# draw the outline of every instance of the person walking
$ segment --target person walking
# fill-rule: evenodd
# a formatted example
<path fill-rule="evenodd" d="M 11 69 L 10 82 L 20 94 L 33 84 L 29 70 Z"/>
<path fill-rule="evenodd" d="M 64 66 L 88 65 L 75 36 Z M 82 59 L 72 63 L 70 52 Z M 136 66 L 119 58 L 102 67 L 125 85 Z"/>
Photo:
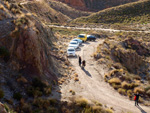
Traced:
<path fill-rule="evenodd" d="M 82 60 L 81 61 L 81 56 L 79 56 L 79 66 L 81 66 Z"/>
<path fill-rule="evenodd" d="M 139 97 L 141 96 L 138 91 L 135 95 L 134 93 L 135 97 L 134 95 L 135 106 L 138 105 Z"/>
<path fill-rule="evenodd" d="M 83 70 L 86 65 L 86 61 L 84 60 L 83 59 L 82 64 Z"/>

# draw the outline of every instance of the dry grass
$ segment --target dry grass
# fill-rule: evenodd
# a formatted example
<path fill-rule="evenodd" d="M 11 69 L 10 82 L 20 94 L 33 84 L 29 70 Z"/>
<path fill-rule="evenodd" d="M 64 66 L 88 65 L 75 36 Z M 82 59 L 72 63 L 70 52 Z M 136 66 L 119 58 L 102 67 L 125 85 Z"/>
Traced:
<path fill-rule="evenodd" d="M 3 11 L 5 10 L 4 6 L 0 4 L 0 10 L 4 10 Z"/>
<path fill-rule="evenodd" d="M 143 94 L 145 93 L 145 92 L 143 88 L 141 87 L 138 87 L 134 88 L 134 93 L 140 92 L 138 93 Z"/>
<path fill-rule="evenodd" d="M 125 95 L 126 95 L 126 90 L 121 88 L 119 88 L 118 91 L 120 94 Z"/>
<path fill-rule="evenodd" d="M 79 81 L 79 78 L 75 77 L 74 80 L 75 81 Z"/>
<path fill-rule="evenodd" d="M 132 98 L 132 94 L 133 94 L 132 90 L 127 90 L 127 96 L 131 99 Z"/>
<path fill-rule="evenodd" d="M 125 81 L 121 83 L 121 87 L 125 89 L 129 89 L 130 88 L 130 84 Z"/>
<path fill-rule="evenodd" d="M 118 78 L 113 78 L 108 81 L 110 84 L 114 84 L 112 83 L 117 84 L 121 84 L 121 80 Z"/>
<path fill-rule="evenodd" d="M 80 98 L 76 99 L 76 105 L 84 108 L 87 106 L 88 106 L 88 100 L 84 98 Z"/>
<path fill-rule="evenodd" d="M 21 76 L 21 77 L 17 79 L 17 82 L 26 83 L 28 82 L 26 78 Z"/>

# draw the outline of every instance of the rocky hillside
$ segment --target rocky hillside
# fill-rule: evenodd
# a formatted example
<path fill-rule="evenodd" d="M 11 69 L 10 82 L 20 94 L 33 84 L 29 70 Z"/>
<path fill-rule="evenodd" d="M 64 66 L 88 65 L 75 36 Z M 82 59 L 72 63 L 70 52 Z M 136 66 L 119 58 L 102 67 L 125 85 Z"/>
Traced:
<path fill-rule="evenodd" d="M 20 6 L 16 4 L 10 4 L 7 2 L 1 2 L 1 17 L 0 26 L 2 27 L 0 32 L 1 38 L 0 44 L 2 51 L 3 49 L 4 54 L 2 58 L 7 59 L 6 61 L 7 61 L 12 65 L 14 69 L 19 70 L 25 71 L 26 72 L 38 74 L 42 74 L 44 71 L 48 71 L 51 63 L 49 54 L 51 53 L 47 53 L 48 50 L 50 52 L 50 48 L 52 48 L 52 40 L 55 41 L 55 39 L 51 30 L 44 26 L 43 25 L 36 16 L 32 15 L 32 13 L 27 12 Z M 43 63 L 41 65 L 40 61 L 41 62 Z"/>
<path fill-rule="evenodd" d="M 15 2 L 11 3 L 10 1 L 0 1 L 0 79 L 0 102 L 7 104 L 18 113 L 21 112 L 26 112 L 31 113 L 31 109 L 33 111 L 38 108 L 32 108 L 33 101 L 34 97 L 38 97 L 52 94 L 51 93 L 51 90 L 53 81 L 55 81 L 55 85 L 57 82 L 57 80 L 60 75 L 61 66 L 59 64 L 57 60 L 65 62 L 66 58 L 59 55 L 57 51 L 57 46 L 53 45 L 57 40 L 53 33 L 51 28 L 45 26 L 41 20 L 41 18 L 33 14 L 21 5 Z M 29 97 L 31 102 L 28 101 Z M 27 107 L 26 109 L 22 106 Z M 30 105 L 27 103 L 32 103 Z M 7 111 L 9 111 L 8 109 L 7 107 Z M 44 109 L 45 111 L 48 109 Z"/>
<path fill-rule="evenodd" d="M 56 1 L 60 1 L 69 5 L 77 9 L 83 10 L 96 11 L 102 10 L 108 8 L 116 6 L 127 3 L 138 1 L 139 0 L 58 0 Z"/>
<path fill-rule="evenodd" d="M 149 21 L 150 15 L 149 10 L 150 12 L 149 6 L 150 8 L 150 1 L 148 0 L 144 1 L 137 2 L 131 3 L 130 3 L 123 5 L 112 8 L 111 8 L 98 12 L 87 17 L 80 18 L 74 21 L 74 22 L 83 23 L 83 22 L 86 23 L 104 23 L 108 24 L 119 23 L 148 23 Z"/>
<path fill-rule="evenodd" d="M 50 0 L 49 1 L 49 3 L 50 7 L 51 7 L 57 11 L 60 12 L 69 17 L 72 19 L 74 19 L 78 17 L 85 16 L 87 16 L 91 14 L 90 12 L 80 11 L 71 7 L 64 3 L 56 1 Z"/>
<path fill-rule="evenodd" d="M 127 32 L 127 34 L 118 33 L 118 34 L 113 36 L 108 39 L 105 40 L 103 44 L 101 44 L 97 47 L 97 51 L 94 55 L 95 59 L 96 59 L 98 64 L 101 65 L 105 66 L 110 69 L 105 73 L 104 78 L 106 82 L 107 82 L 116 90 L 122 95 L 130 97 L 128 98 L 132 100 L 133 100 L 133 98 L 132 94 L 138 92 L 143 95 L 142 98 L 140 98 L 139 102 L 145 105 L 150 105 L 149 101 L 150 93 L 150 72 L 149 74 L 150 67 L 149 62 L 150 56 L 149 39 L 147 39 L 148 34 L 144 34 L 130 33 L 130 36 Z"/>
<path fill-rule="evenodd" d="M 31 13 L 35 16 L 36 16 L 44 23 L 63 23 L 69 20 L 70 20 L 70 18 L 60 12 L 55 10 L 56 9 L 51 8 L 49 4 L 43 0 L 41 0 L 39 1 L 24 2 L 20 3 L 25 7 L 27 11 Z M 40 9 L 42 10 L 39 10 Z"/>

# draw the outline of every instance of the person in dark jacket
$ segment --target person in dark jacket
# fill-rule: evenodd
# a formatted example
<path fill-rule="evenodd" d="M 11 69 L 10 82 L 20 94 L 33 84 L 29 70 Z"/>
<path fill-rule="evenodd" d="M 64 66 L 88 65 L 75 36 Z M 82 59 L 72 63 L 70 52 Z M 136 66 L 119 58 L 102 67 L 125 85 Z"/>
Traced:
<path fill-rule="evenodd" d="M 84 68 L 86 64 L 85 60 L 83 60 L 82 63 L 82 67 Z"/>
<path fill-rule="evenodd" d="M 79 66 L 81 66 L 82 60 L 81 61 L 81 56 L 79 56 Z"/>
<path fill-rule="evenodd" d="M 138 91 L 137 93 L 133 95 L 137 96 L 135 98 L 135 106 L 138 105 L 138 101 L 140 96 L 141 96 Z"/>

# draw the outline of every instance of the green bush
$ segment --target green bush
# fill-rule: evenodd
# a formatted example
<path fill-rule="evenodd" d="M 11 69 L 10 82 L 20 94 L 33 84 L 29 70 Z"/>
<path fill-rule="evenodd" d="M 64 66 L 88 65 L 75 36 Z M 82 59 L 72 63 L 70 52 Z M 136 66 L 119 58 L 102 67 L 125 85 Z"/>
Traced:
<path fill-rule="evenodd" d="M 52 98 L 50 98 L 49 101 L 51 106 L 56 106 L 57 102 L 57 100 Z"/>
<path fill-rule="evenodd" d="M 41 91 L 44 91 L 45 86 L 46 88 L 46 84 L 45 84 L 38 78 L 34 78 L 32 82 L 32 86 L 35 88 L 40 88 Z"/>
<path fill-rule="evenodd" d="M 9 50 L 6 48 L 2 46 L 1 48 L 0 46 L 0 58 L 1 56 L 4 60 L 5 61 L 7 62 L 9 60 L 10 56 Z"/>
<path fill-rule="evenodd" d="M 22 96 L 18 91 L 17 93 L 15 93 L 13 94 L 13 98 L 17 100 L 21 100 Z"/>

